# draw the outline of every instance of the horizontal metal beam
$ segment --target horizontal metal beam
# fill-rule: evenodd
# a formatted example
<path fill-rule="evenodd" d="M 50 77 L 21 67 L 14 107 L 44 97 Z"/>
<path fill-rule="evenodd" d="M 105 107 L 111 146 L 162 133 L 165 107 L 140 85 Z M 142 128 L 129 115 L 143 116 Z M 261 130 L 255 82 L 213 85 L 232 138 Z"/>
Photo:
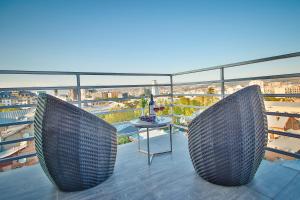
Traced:
<path fill-rule="evenodd" d="M 178 86 L 193 85 L 205 85 L 217 83 L 222 83 L 222 81 L 220 80 L 212 80 L 210 81 L 205 81 L 189 82 L 184 82 L 174 83 L 173 86 Z"/>
<path fill-rule="evenodd" d="M 175 127 L 183 129 L 187 131 L 188 129 L 188 127 L 175 124 L 173 124 L 173 127 Z"/>
<path fill-rule="evenodd" d="M 174 107 L 185 107 L 190 108 L 201 109 L 205 109 L 209 107 L 210 106 L 195 106 L 191 105 L 177 104 L 173 104 Z"/>
<path fill-rule="evenodd" d="M 220 97 L 222 95 L 220 94 L 173 94 L 173 96 L 216 96 Z"/>
<path fill-rule="evenodd" d="M 159 86 L 157 87 L 162 86 L 170 86 L 170 84 L 155 84 L 157 85 L 149 84 L 136 84 L 131 85 L 103 85 L 87 86 L 82 86 L 79 88 L 83 89 L 98 88 L 127 88 L 142 87 L 148 87 Z"/>
<path fill-rule="evenodd" d="M 294 52 L 296 53 L 292 53 L 275 56 L 262 58 L 258 59 L 251 60 L 239 62 L 228 64 L 215 66 L 204 68 L 203 68 L 192 70 L 185 71 L 172 74 L 173 76 L 180 75 L 195 73 L 200 72 L 214 70 L 222 68 L 228 68 L 233 67 L 246 65 L 258 63 L 264 62 L 277 60 L 289 58 L 298 57 L 300 56 L 300 52 Z"/>
<path fill-rule="evenodd" d="M 0 145 L 4 145 L 17 143 L 25 141 L 30 141 L 34 140 L 35 137 L 33 136 L 30 137 L 17 139 L 5 141 L 1 141 L 0 144 Z"/>
<path fill-rule="evenodd" d="M 10 105 L 4 106 L 0 106 L 0 109 L 17 108 L 32 107 L 36 106 L 36 104 L 18 104 L 16 105 Z"/>
<path fill-rule="evenodd" d="M 274 130 L 268 130 L 269 133 L 275 134 L 279 135 L 284 136 L 295 138 L 296 138 L 300 139 L 300 135 L 298 134 L 287 132 L 278 131 Z"/>
<path fill-rule="evenodd" d="M 95 100 L 82 100 L 81 103 L 88 103 L 99 102 L 116 101 L 123 101 L 135 99 L 148 98 L 150 97 L 148 96 L 139 96 L 141 97 L 137 97 L 119 98 L 106 98 Z M 18 105 L 0 106 L 0 109 L 15 108 L 30 107 L 34 107 L 37 105 L 35 104 L 18 104 Z M 162 94 L 158 95 L 153 95 L 153 97 L 169 97 L 172 95 L 170 94 Z M 79 102 L 77 101 L 65 101 L 72 104 L 76 104 Z"/>
<path fill-rule="evenodd" d="M 21 159 L 26 158 L 32 157 L 36 156 L 36 153 L 28 153 L 30 154 L 26 154 L 17 156 L 4 158 L 0 159 L 0 163 L 4 163 L 12 161 Z"/>
<path fill-rule="evenodd" d="M 49 87 L 20 87 L 4 88 L 0 88 L 1 91 L 14 91 L 31 90 L 54 90 L 56 89 L 61 90 L 76 89 L 76 86 L 53 86 Z"/>
<path fill-rule="evenodd" d="M 139 96 L 141 97 L 136 97 L 120 98 L 106 98 L 94 100 L 82 100 L 81 103 L 86 103 L 101 102 L 117 101 L 124 101 L 136 99 L 147 98 L 149 98 L 149 96 Z M 154 97 L 168 97 L 172 95 L 169 94 L 163 94 L 159 95 L 154 95 Z M 75 102 L 71 102 L 73 103 L 77 103 L 77 101 L 73 101 Z"/>
<path fill-rule="evenodd" d="M 295 78 L 300 77 L 300 73 L 294 73 L 290 74 L 284 74 L 276 75 L 264 76 L 248 77 L 244 78 L 230 79 L 225 79 L 224 82 L 238 82 L 243 81 L 260 80 L 267 80 L 272 79 L 289 78 Z"/>
<path fill-rule="evenodd" d="M 277 116 L 289 117 L 293 117 L 300 118 L 300 114 L 288 113 L 274 112 L 265 112 L 266 115 Z"/>
<path fill-rule="evenodd" d="M 295 78 L 300 77 L 300 73 L 293 73 L 289 74 L 285 74 L 275 75 L 265 76 L 247 77 L 243 78 L 229 79 L 225 79 L 224 78 L 224 82 L 239 82 L 243 81 L 260 80 L 278 79 L 283 78 Z M 209 81 L 205 81 L 189 82 L 174 83 L 173 85 L 176 86 L 195 85 L 207 85 L 217 83 L 222 83 L 223 81 L 219 80 L 213 80 Z"/>
<path fill-rule="evenodd" d="M 77 87 L 75 86 L 52 86 L 50 87 L 18 87 L 4 88 L 0 88 L 1 91 L 14 91 L 31 90 L 54 90 L 56 89 L 60 90 L 77 89 Z M 159 86 L 157 87 L 164 86 L 170 86 L 170 84 L 155 84 L 157 85 L 149 84 L 142 84 L 136 85 L 132 84 L 134 85 L 107 85 L 81 86 L 80 89 L 85 89 L 98 88 L 129 88 L 142 87 L 146 87 Z"/>
<path fill-rule="evenodd" d="M 179 117 L 179 118 L 183 117 L 184 118 L 190 117 L 192 116 L 187 116 L 183 115 L 173 114 L 174 117 Z"/>
<path fill-rule="evenodd" d="M 60 71 L 33 71 L 15 70 L 0 70 L 0 74 L 29 74 L 34 75 L 32 74 L 41 75 L 104 75 L 109 76 L 107 75 L 116 76 L 169 76 L 172 74 L 154 73 L 123 73 L 105 72 L 78 72 Z"/>
<path fill-rule="evenodd" d="M 289 97 L 300 98 L 300 94 L 261 94 L 265 97 Z"/>
<path fill-rule="evenodd" d="M 269 151 L 280 154 L 292 157 L 299 159 L 300 159 L 300 154 L 296 153 L 287 152 L 282 150 L 277 149 L 268 147 L 265 147 L 265 150 L 268 151 Z"/>
<path fill-rule="evenodd" d="M 0 127 L 3 127 L 16 125 L 31 124 L 34 122 L 32 121 L 20 121 L 16 122 L 4 123 L 0 124 Z"/>
<path fill-rule="evenodd" d="M 81 103 L 93 103 L 102 102 L 117 101 L 125 101 L 135 99 L 139 99 L 142 97 L 131 97 L 127 98 L 106 98 L 94 100 L 82 100 Z"/>
<path fill-rule="evenodd" d="M 99 115 L 103 115 L 117 113 L 131 112 L 134 111 L 141 110 L 141 108 L 135 108 L 131 109 L 127 109 L 119 110 L 108 111 L 92 112 L 91 110 L 91 113 Z"/>

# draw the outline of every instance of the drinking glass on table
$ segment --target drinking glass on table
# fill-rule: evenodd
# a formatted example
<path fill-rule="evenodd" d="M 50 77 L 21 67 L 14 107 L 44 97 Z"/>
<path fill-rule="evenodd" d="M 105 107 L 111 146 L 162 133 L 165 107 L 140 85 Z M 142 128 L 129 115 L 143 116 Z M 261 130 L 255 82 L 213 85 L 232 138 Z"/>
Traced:
<path fill-rule="evenodd" d="M 154 108 L 153 108 L 156 113 L 160 110 L 160 107 L 155 105 Z"/>
<path fill-rule="evenodd" d="M 165 108 L 165 106 L 164 105 L 160 105 L 159 110 L 160 108 L 160 110 L 162 113 Z"/>
<path fill-rule="evenodd" d="M 153 109 L 155 112 L 156 113 L 158 113 L 160 109 L 160 107 L 156 105 L 155 105 Z M 158 116 L 156 119 L 159 121 L 159 120 Z"/>

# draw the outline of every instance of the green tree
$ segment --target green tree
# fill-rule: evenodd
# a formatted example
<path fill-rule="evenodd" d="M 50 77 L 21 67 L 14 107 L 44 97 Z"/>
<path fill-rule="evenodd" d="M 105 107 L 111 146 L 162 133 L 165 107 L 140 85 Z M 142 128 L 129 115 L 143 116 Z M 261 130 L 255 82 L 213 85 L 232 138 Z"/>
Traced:
<path fill-rule="evenodd" d="M 124 144 L 132 142 L 131 141 L 128 136 L 118 136 L 117 139 L 117 144 L 119 145 Z"/>

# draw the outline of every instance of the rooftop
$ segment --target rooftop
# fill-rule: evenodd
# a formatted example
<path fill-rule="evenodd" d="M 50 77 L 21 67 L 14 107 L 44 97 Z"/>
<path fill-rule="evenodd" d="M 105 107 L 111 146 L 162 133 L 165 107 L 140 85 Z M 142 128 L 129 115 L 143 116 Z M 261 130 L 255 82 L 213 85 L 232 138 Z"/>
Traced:
<path fill-rule="evenodd" d="M 195 173 L 188 152 L 186 135 L 176 131 L 173 135 L 174 150 L 172 154 L 165 154 L 154 158 L 150 166 L 147 165 L 147 159 L 145 155 L 137 151 L 137 143 L 131 143 L 118 146 L 118 154 L 114 174 L 105 182 L 93 188 L 84 191 L 67 193 L 57 190 L 43 172 L 40 166 L 36 165 L 8 171 L 0 174 L 0 186 L 1 198 L 13 200 L 18 199 L 86 199 L 128 199 L 132 200 L 137 199 L 176 199 L 180 200 L 185 199 L 269 199 L 296 199 L 300 194 L 300 162 L 297 160 L 292 161 L 272 162 L 264 160 L 261 164 L 253 181 L 248 185 L 237 187 L 225 187 L 212 184 L 204 180 Z M 164 136 L 160 136 L 151 139 L 150 147 L 154 152 L 168 147 L 168 137 Z M 142 141 L 142 147 L 146 144 Z"/>

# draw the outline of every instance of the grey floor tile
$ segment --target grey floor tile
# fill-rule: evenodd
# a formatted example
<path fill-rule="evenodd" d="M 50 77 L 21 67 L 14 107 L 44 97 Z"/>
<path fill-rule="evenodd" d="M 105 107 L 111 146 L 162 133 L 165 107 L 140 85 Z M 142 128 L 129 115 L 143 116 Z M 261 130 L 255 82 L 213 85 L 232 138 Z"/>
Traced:
<path fill-rule="evenodd" d="M 300 179 L 299 177 L 292 181 L 292 185 L 286 186 L 296 175 L 298 171 L 292 169 L 281 165 L 280 163 L 272 163 L 267 161 L 263 161 L 252 183 L 248 185 L 239 187 L 225 187 L 212 184 L 204 180 L 196 174 L 189 156 L 187 138 L 181 134 L 174 134 L 173 140 L 174 150 L 172 154 L 167 154 L 155 157 L 151 166 L 147 166 L 147 159 L 146 155 L 137 152 L 137 143 L 132 143 L 119 146 L 114 174 L 105 182 L 93 188 L 84 191 L 67 193 L 59 191 L 48 179 L 39 165 L 31 166 L 0 173 L 0 190 L 1 194 L 0 199 L 5 199 L 14 200 L 18 199 L 73 200 L 73 199 L 86 200 L 96 199 L 109 200 L 127 199 L 132 200 L 187 200 L 201 199 L 214 200 L 224 199 L 229 200 L 247 199 L 254 200 L 259 199 L 266 200 L 277 195 L 278 200 L 284 197 L 292 199 L 297 199 Z M 151 148 L 155 151 L 164 150 L 168 145 L 168 138 L 158 138 L 151 139 Z M 286 192 L 279 192 L 286 187 Z M 141 145 L 146 145 L 144 140 Z"/>
<path fill-rule="evenodd" d="M 298 174 L 280 193 L 274 198 L 277 200 L 299 200 L 300 198 L 300 174 Z"/>
<path fill-rule="evenodd" d="M 249 187 L 255 191 L 259 193 L 261 193 L 271 198 L 273 198 L 284 188 L 289 184 L 292 179 L 296 176 L 298 172 L 295 170 L 285 167 L 284 167 L 279 164 L 274 163 L 267 161 L 265 161 L 261 163 L 261 164 L 253 180 L 248 186 Z"/>
<path fill-rule="evenodd" d="M 292 169 L 296 170 L 300 172 L 300 160 L 291 160 L 289 161 L 283 161 L 281 165 Z"/>

